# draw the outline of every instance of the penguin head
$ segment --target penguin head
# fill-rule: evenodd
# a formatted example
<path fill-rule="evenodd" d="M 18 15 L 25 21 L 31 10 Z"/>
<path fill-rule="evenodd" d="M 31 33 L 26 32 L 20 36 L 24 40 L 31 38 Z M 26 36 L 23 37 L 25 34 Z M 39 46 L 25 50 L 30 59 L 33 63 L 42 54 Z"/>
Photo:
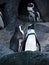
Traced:
<path fill-rule="evenodd" d="M 34 4 L 33 3 L 29 3 L 27 7 L 27 11 L 32 11 L 34 7 Z"/>

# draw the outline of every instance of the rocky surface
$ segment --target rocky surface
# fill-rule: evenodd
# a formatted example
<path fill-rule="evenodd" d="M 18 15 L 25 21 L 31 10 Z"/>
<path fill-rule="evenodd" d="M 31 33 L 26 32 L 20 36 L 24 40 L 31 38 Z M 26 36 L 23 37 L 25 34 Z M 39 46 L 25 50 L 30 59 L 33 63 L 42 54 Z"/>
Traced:
<path fill-rule="evenodd" d="M 2 4 L 6 2 L 8 0 L 0 0 L 0 4 Z"/>
<path fill-rule="evenodd" d="M 43 19 L 47 22 L 49 22 L 49 6 L 48 8 L 49 4 L 49 0 L 35 0 L 35 2 L 40 12 Z"/>
<path fill-rule="evenodd" d="M 44 52 L 42 51 L 47 52 L 45 51 L 49 52 L 49 23 L 47 22 L 45 23 L 40 23 L 36 24 L 35 28 L 38 40 L 39 40 L 41 47 L 41 51 Z"/>
<path fill-rule="evenodd" d="M 4 56 L 10 54 L 14 53 L 14 52 L 5 46 L 0 44 L 0 59 Z"/>
<path fill-rule="evenodd" d="M 1 60 L 0 58 L 0 65 L 8 65 L 6 64 L 13 65 L 49 65 L 49 54 L 44 53 L 46 54 L 44 54 L 36 52 L 31 52 L 30 51 L 26 52 L 15 53 L 8 55 L 4 56 Z"/>

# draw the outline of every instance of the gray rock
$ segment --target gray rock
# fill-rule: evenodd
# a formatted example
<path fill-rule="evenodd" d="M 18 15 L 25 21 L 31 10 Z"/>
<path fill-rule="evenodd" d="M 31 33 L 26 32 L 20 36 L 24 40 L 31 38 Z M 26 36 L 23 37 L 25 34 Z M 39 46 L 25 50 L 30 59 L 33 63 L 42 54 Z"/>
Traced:
<path fill-rule="evenodd" d="M 14 53 L 14 52 L 5 46 L 0 44 L 0 58 L 1 58 L 6 55 L 13 53 Z"/>
<path fill-rule="evenodd" d="M 47 22 L 49 22 L 49 6 L 48 8 L 49 4 L 49 0 L 35 0 L 35 2 L 40 12 L 43 19 Z"/>
<path fill-rule="evenodd" d="M 45 53 L 32 52 L 28 51 L 29 52 L 23 52 L 10 54 L 5 56 L 0 59 L 0 65 L 49 65 L 49 54 Z"/>
<path fill-rule="evenodd" d="M 35 25 L 35 29 L 36 31 L 37 37 L 41 46 L 41 51 L 44 52 L 49 52 L 49 23 L 48 22 L 46 23 L 38 23 Z"/>

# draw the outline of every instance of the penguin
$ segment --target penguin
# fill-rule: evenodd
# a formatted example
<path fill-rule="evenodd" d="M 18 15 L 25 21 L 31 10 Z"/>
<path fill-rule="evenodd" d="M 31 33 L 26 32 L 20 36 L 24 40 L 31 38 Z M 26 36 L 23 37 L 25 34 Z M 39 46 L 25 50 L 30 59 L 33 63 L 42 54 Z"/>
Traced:
<path fill-rule="evenodd" d="M 35 8 L 34 3 L 29 3 L 27 7 L 27 10 L 29 14 L 29 18 L 30 20 L 31 16 L 34 21 L 35 22 L 39 21 L 38 22 L 41 20 L 40 15 L 41 14 L 37 11 L 35 11 Z"/>
<path fill-rule="evenodd" d="M 34 5 L 33 3 L 29 3 L 27 7 L 27 9 L 29 16 L 29 20 L 32 16 L 33 17 L 32 20 L 33 18 L 35 22 L 35 16 Z"/>
<path fill-rule="evenodd" d="M 26 38 L 25 47 L 25 51 L 41 51 L 41 47 L 39 42 L 36 36 L 35 30 L 34 29 L 32 24 L 31 26 L 29 26 L 26 34 Z"/>

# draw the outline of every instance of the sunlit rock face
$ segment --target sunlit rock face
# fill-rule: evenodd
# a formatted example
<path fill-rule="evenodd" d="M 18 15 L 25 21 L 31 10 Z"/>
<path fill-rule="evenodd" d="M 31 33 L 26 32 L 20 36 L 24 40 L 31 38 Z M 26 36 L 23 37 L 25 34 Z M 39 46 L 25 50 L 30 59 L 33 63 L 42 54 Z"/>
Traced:
<path fill-rule="evenodd" d="M 43 18 L 46 22 L 49 22 L 49 6 L 48 8 L 49 4 L 49 0 L 35 0 L 35 2 Z"/>

